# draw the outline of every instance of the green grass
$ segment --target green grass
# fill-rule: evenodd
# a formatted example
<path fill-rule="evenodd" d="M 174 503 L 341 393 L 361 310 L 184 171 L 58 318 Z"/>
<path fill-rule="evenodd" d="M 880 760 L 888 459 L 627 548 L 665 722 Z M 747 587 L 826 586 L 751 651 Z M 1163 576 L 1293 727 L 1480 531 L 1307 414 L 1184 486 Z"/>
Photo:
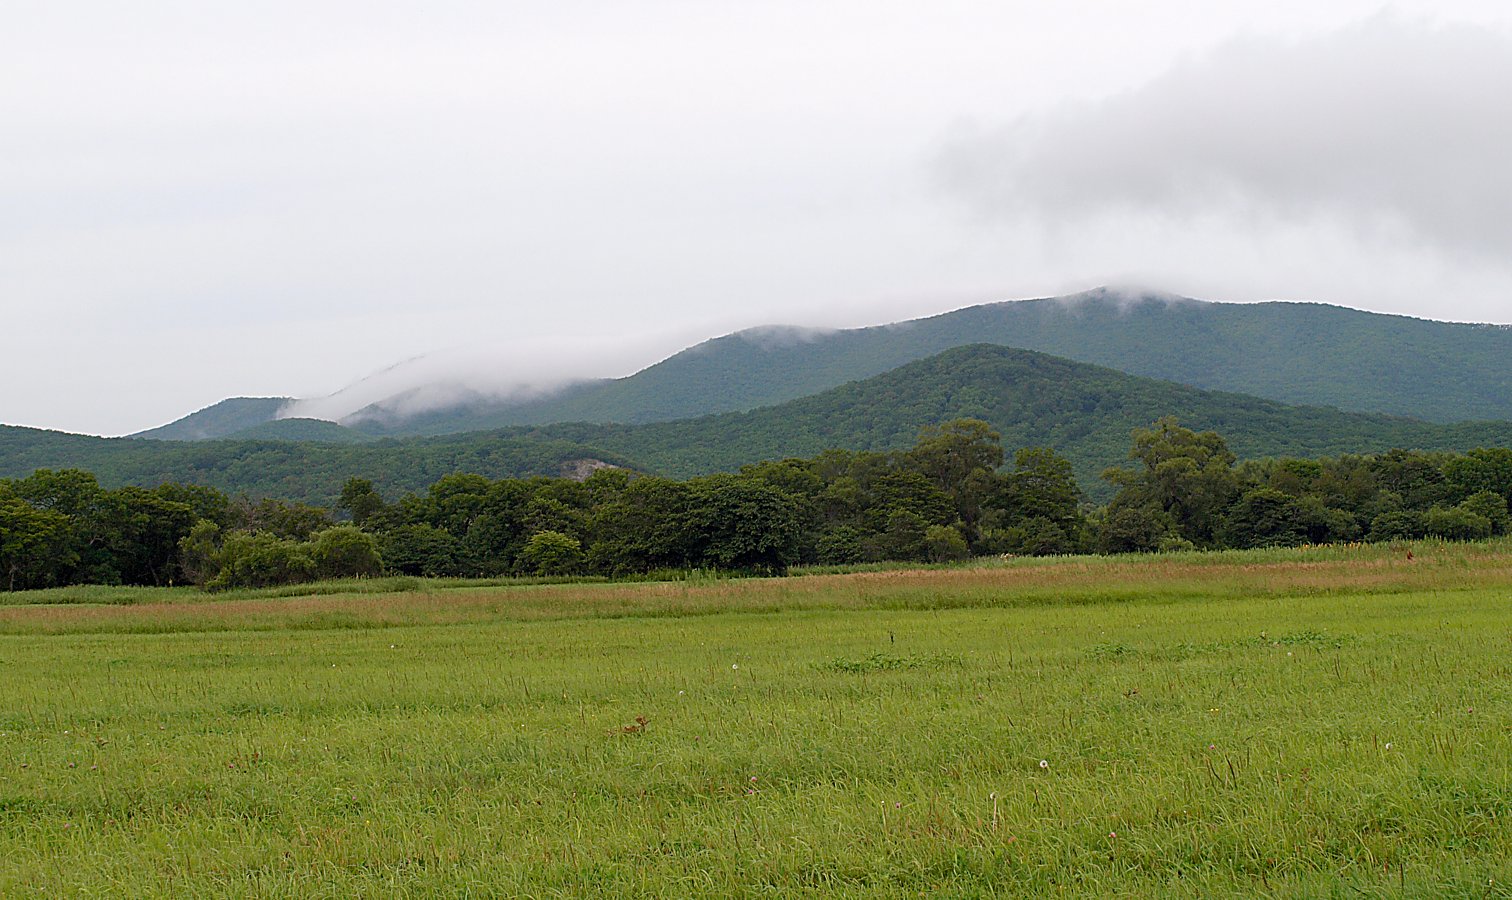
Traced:
<path fill-rule="evenodd" d="M 953 568 L 632 585 L 414 586 L 402 592 L 204 597 L 186 593 L 0 608 L 0 896 L 920 896 L 1512 896 L 1512 545 L 1384 547 L 1008 562 Z"/>

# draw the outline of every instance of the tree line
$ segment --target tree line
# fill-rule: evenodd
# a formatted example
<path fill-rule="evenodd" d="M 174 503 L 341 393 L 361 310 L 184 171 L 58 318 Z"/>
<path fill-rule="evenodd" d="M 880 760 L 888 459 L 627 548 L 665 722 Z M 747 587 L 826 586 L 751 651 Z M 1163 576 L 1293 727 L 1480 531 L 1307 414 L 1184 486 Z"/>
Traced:
<path fill-rule="evenodd" d="M 158 585 L 191 583 L 215 589 L 389 574 L 474 577 L 599 575 L 612 577 L 699 568 L 776 574 L 798 564 L 957 560 L 976 555 L 1150 552 L 1192 548 L 1219 549 L 1425 537 L 1475 539 L 1508 532 L 1512 491 L 1512 449 L 1473 450 L 1463 454 L 1402 451 L 1318 459 L 1269 459 L 1239 463 L 1220 434 L 1188 430 L 1171 418 L 1135 432 L 1127 464 L 1103 473 L 1117 493 L 1103 508 L 1088 504 L 1066 459 L 1044 447 L 1019 450 L 1008 462 L 998 434 L 982 421 L 963 419 L 924 429 L 912 449 L 890 452 L 827 451 L 812 457 L 761 462 L 733 472 L 678 481 L 610 467 L 581 480 L 446 474 L 423 491 L 388 500 L 363 477 L 347 479 L 334 510 L 275 500 L 228 496 L 212 488 L 172 483 L 106 490 L 85 470 L 38 470 L 24 479 L 0 480 L 0 587 L 15 590 L 85 583 Z"/>

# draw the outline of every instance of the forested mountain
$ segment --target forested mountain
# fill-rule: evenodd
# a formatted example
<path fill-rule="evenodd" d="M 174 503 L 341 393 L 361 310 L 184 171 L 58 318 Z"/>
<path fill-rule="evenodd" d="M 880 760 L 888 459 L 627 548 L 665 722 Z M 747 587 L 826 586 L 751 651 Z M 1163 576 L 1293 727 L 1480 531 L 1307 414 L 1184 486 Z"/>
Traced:
<path fill-rule="evenodd" d="M 227 440 L 265 440 L 340 443 L 363 443 L 375 440 L 374 436 L 336 423 L 318 419 L 292 417 L 264 422 L 226 435 Z"/>
<path fill-rule="evenodd" d="M 1072 460 L 1085 489 L 1096 492 L 1099 471 L 1122 460 L 1131 430 L 1171 414 L 1192 428 L 1220 430 L 1240 457 L 1303 456 L 1379 451 L 1397 447 L 1428 450 L 1512 445 L 1512 421 L 1442 425 L 1391 416 L 1342 412 L 1331 408 L 1291 406 L 1246 395 L 1205 391 L 1033 352 L 977 343 L 960 347 L 865 380 L 772 407 L 687 420 L 631 426 L 558 425 L 542 427 L 534 433 L 611 449 L 660 473 L 683 477 L 712 470 L 731 469 L 755 460 L 814 454 L 828 447 L 879 450 L 909 446 L 923 426 L 961 417 L 983 419 L 1001 433 L 1005 447 L 1048 446 Z"/>
<path fill-rule="evenodd" d="M 901 324 L 823 333 L 763 328 L 707 341 L 629 377 L 551 401 L 496 413 L 495 423 L 581 421 L 636 423 L 680 419 L 714 412 L 750 409 L 809 395 L 968 343 L 987 343 L 1032 350 L 1210 390 L 1237 392 L 1293 404 L 1334 406 L 1344 410 L 1394 414 L 1440 422 L 1512 418 L 1512 328 L 1455 324 L 1376 314 L 1320 304 L 1281 303 L 1225 304 L 1100 290 L 1065 298 L 987 304 Z M 446 424 L 433 419 L 425 428 L 433 433 Z"/>
<path fill-rule="evenodd" d="M 1222 431 L 1240 457 L 1303 456 L 1379 451 L 1395 447 L 1428 450 L 1512 445 L 1512 422 L 1437 425 L 1402 418 L 1287 405 L 1244 395 L 1209 392 L 1027 351 L 980 344 L 957 348 L 877 376 L 773 407 L 672 422 L 631 425 L 564 424 L 426 438 L 390 439 L 353 445 L 258 441 L 178 443 L 91 438 L 16 428 L 0 429 L 0 477 L 25 475 L 34 468 L 76 466 L 94 470 L 106 485 L 182 481 L 294 500 L 329 504 L 347 476 L 369 477 L 384 494 L 417 489 L 453 471 L 490 475 L 556 474 L 576 459 L 598 459 L 677 477 L 736 468 L 760 460 L 814 454 L 829 448 L 884 450 L 911 446 L 922 427 L 961 417 L 984 419 L 1001 433 L 1005 447 L 1050 446 L 1072 461 L 1083 487 L 1099 497 L 1107 492 L 1096 477 L 1103 467 L 1122 461 L 1132 430 L 1172 414 L 1190 427 Z"/>
<path fill-rule="evenodd" d="M 351 415 L 343 424 L 374 435 L 444 434 L 517 425 L 580 422 L 639 424 L 753 409 L 803 397 L 875 375 L 960 345 L 983 342 L 1038 351 L 1205 389 L 1238 392 L 1282 402 L 1408 416 L 1436 422 L 1512 419 L 1512 329 L 1502 326 L 1456 324 L 1377 314 L 1318 304 L 1286 303 L 1229 304 L 1100 290 L 1062 298 L 987 304 L 899 324 L 826 332 L 786 328 L 753 329 L 703 342 L 627 378 L 579 383 L 551 397 L 516 404 L 479 401 L 398 418 L 378 406 Z M 238 417 L 229 428 L 220 420 L 229 412 L 272 419 L 283 400 L 231 400 L 140 436 L 181 439 L 228 436 L 258 423 Z"/>
<path fill-rule="evenodd" d="M 148 441 L 129 438 L 103 438 L 0 425 L 0 477 L 20 477 L 38 468 L 83 468 L 95 473 L 104 486 L 138 485 L 151 486 L 170 481 L 205 485 L 225 491 L 330 506 L 346 479 L 357 475 L 371 480 L 380 490 L 392 495 L 418 489 L 452 472 L 471 472 L 494 478 L 562 475 L 578 470 L 585 459 L 629 466 L 629 461 L 610 452 L 543 435 L 517 436 L 484 433 L 436 438 L 387 439 L 354 444 L 282 440 Z"/>
<path fill-rule="evenodd" d="M 273 421 L 284 407 L 292 402 L 292 398 L 266 398 L 239 397 L 224 400 L 165 425 L 133 435 L 133 437 L 167 440 L 197 441 L 221 438 Z"/>

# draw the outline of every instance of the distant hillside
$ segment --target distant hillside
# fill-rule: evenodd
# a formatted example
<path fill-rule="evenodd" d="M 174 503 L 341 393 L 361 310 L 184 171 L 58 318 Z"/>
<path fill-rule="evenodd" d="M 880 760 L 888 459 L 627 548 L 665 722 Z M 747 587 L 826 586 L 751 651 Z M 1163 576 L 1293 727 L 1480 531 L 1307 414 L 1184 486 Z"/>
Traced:
<path fill-rule="evenodd" d="M 538 428 L 535 434 L 609 448 L 664 474 L 685 476 L 770 458 L 811 455 L 831 447 L 878 450 L 910 447 L 922 426 L 964 416 L 985 419 L 1002 433 L 1005 447 L 1049 446 L 1071 458 L 1085 487 L 1098 493 L 1100 470 L 1125 459 L 1132 430 L 1173 414 L 1191 428 L 1219 430 L 1241 457 L 1331 455 L 1392 449 L 1466 449 L 1479 446 L 1512 446 L 1512 422 L 1440 425 L 1390 416 L 1347 413 L 1328 408 L 1291 406 L 1250 396 L 1205 391 L 1031 352 L 989 345 L 967 345 L 866 380 L 773 407 L 683 421 L 632 426 L 561 425 Z"/>
<path fill-rule="evenodd" d="M 584 394 L 594 394 L 613 381 L 599 379 L 570 384 L 545 397 L 522 401 L 509 401 L 480 399 L 417 413 L 396 413 L 392 407 L 407 408 L 404 395 L 366 407 L 343 419 L 344 426 L 371 435 L 436 435 L 496 429 L 512 425 L 561 420 L 552 417 L 573 408 L 574 398 Z"/>
<path fill-rule="evenodd" d="M 231 440 L 175 442 L 85 436 L 0 425 L 0 477 L 21 477 L 39 468 L 82 468 L 94 472 L 106 487 L 134 484 L 148 486 L 170 481 L 210 485 L 227 492 L 276 497 L 328 506 L 334 503 L 347 477 L 367 477 L 388 497 L 422 489 L 448 473 L 476 472 L 492 478 L 568 475 L 586 468 L 581 461 L 594 460 L 631 467 L 635 464 L 612 452 L 544 436 L 521 437 L 492 434 L 376 441 L 358 444 L 313 443 L 282 440 Z"/>
<path fill-rule="evenodd" d="M 734 468 L 763 459 L 811 455 L 830 448 L 885 450 L 910 446 L 923 426 L 963 416 L 985 419 L 1002 433 L 1006 449 L 1047 445 L 1070 457 L 1083 484 L 1094 496 L 1105 496 L 1099 471 L 1125 459 L 1132 430 L 1172 414 L 1193 428 L 1219 430 L 1242 457 L 1285 455 L 1312 456 L 1403 448 L 1433 450 L 1512 445 L 1512 422 L 1436 425 L 1408 419 L 1314 407 L 1296 407 L 1242 395 L 1206 391 L 1031 352 L 981 344 L 959 347 L 878 376 L 776 406 L 674 422 L 639 425 L 566 424 L 347 445 L 263 441 L 165 442 L 94 438 L 17 428 L 0 428 L 0 477 L 23 475 L 38 467 L 80 466 L 96 471 L 107 484 L 192 481 L 236 491 L 329 503 L 348 476 L 368 477 L 390 494 L 422 487 L 452 471 L 495 476 L 563 473 L 577 460 L 596 459 L 678 477 Z"/>
<path fill-rule="evenodd" d="M 281 409 L 292 402 L 292 398 L 262 398 L 241 397 L 224 400 L 165 425 L 135 434 L 130 437 L 161 440 L 194 441 L 221 438 L 274 420 Z"/>
<path fill-rule="evenodd" d="M 434 412 L 410 421 L 360 427 L 382 433 L 439 433 L 505 425 L 581 421 L 635 424 L 752 409 L 810 395 L 966 344 L 983 342 L 1031 350 L 1206 389 L 1242 393 L 1293 404 L 1333 406 L 1350 411 L 1386 413 L 1439 422 L 1512 419 L 1512 327 L 1437 322 L 1307 303 L 1228 304 L 1152 295 L 1129 295 L 1102 289 L 1071 297 L 987 304 L 899 324 L 828 332 L 778 328 L 755 329 L 707 341 L 626 378 L 585 385 L 557 397 L 516 406 L 486 404 Z"/>
<path fill-rule="evenodd" d="M 376 439 L 371 435 L 326 420 L 293 417 L 264 422 L 226 436 L 226 440 L 273 440 L 330 443 L 365 443 Z"/>
<path fill-rule="evenodd" d="M 829 332 L 775 327 L 754 329 L 706 341 L 626 378 L 579 383 L 548 398 L 515 403 L 477 398 L 415 415 L 395 416 L 392 399 L 358 411 L 342 423 L 373 435 L 447 434 L 520 425 L 579 421 L 632 424 L 674 420 L 778 404 L 876 375 L 957 346 L 980 342 L 1034 350 L 1143 376 L 1292 403 L 1407 416 L 1438 422 L 1512 419 L 1512 327 L 1445 323 L 1306 303 L 1227 304 L 1100 289 L 1071 297 L 987 304 L 899 324 Z M 231 400 L 140 436 L 185 439 L 226 436 L 276 416 L 279 400 Z M 229 428 L 220 420 L 231 413 L 238 416 Z"/>

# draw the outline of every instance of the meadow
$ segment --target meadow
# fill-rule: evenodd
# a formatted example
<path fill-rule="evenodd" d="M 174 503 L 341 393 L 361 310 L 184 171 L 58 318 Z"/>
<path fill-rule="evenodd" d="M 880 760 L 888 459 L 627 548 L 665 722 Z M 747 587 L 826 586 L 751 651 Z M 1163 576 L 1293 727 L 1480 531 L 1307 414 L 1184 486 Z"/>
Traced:
<path fill-rule="evenodd" d="M 188 590 L 89 588 L 0 596 L 0 896 L 982 896 L 1512 897 L 1512 541 L 983 562 L 951 567 L 801 573 L 789 578 L 557 584 L 382 581 L 215 595 Z"/>

